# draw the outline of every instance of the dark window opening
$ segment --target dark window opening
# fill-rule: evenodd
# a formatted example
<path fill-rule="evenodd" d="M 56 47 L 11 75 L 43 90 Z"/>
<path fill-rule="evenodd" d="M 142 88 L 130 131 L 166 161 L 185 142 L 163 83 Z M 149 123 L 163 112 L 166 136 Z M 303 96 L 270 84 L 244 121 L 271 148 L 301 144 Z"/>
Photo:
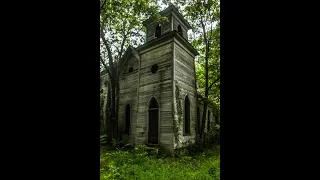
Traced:
<path fill-rule="evenodd" d="M 162 25 L 158 24 L 155 31 L 155 37 L 158 38 L 161 36 L 161 26 Z"/>
<path fill-rule="evenodd" d="M 154 64 L 151 69 L 152 74 L 153 73 L 156 73 L 158 69 L 158 65 Z"/>
<path fill-rule="evenodd" d="M 178 29 L 178 33 L 182 36 L 183 36 L 183 32 L 181 26 L 179 24 Z"/>
<path fill-rule="evenodd" d="M 131 109 L 129 104 L 127 104 L 126 107 L 125 114 L 126 114 L 125 118 L 126 116 L 125 127 L 125 133 L 128 134 L 129 134 L 130 123 L 131 113 Z"/>
<path fill-rule="evenodd" d="M 190 103 L 188 98 L 186 95 L 185 102 L 185 113 L 184 111 L 185 118 L 184 116 L 185 124 L 184 122 L 185 126 L 185 134 L 190 134 Z"/>
<path fill-rule="evenodd" d="M 149 108 L 149 109 L 158 108 L 158 104 L 156 99 L 154 98 L 153 97 L 150 103 Z"/>
<path fill-rule="evenodd" d="M 208 129 L 207 127 L 209 133 L 210 129 L 210 111 L 208 109 Z"/>
<path fill-rule="evenodd" d="M 129 73 L 130 73 L 134 70 L 133 69 L 131 66 L 129 69 Z"/>
<path fill-rule="evenodd" d="M 158 135 L 159 121 L 158 123 L 159 117 L 159 112 L 157 100 L 153 97 L 149 105 L 148 114 L 148 143 L 153 144 L 158 144 Z"/>

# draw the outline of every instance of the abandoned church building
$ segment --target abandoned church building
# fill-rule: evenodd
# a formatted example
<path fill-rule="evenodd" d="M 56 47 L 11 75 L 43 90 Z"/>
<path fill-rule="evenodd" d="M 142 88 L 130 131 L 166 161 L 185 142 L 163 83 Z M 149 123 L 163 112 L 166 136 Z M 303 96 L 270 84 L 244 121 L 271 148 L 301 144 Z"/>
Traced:
<path fill-rule="evenodd" d="M 200 128 L 201 119 L 203 110 L 197 89 L 195 69 L 195 57 L 199 54 L 188 41 L 188 36 L 187 31 L 192 28 L 174 6 L 170 6 L 159 13 L 163 16 L 167 16 L 168 20 L 162 24 L 148 20 L 143 23 L 147 30 L 146 35 L 146 40 L 144 44 L 136 48 L 129 46 L 119 63 L 120 72 L 119 77 L 119 93 L 117 102 L 118 116 L 118 127 L 123 141 L 137 146 L 141 144 L 156 144 L 171 152 L 175 149 L 194 143 L 196 136 L 196 128 Z M 207 118 L 205 132 L 216 124 L 211 104 L 208 105 Z M 107 94 L 107 88 L 104 82 L 108 80 L 107 73 L 102 71 L 100 78 L 102 92 Z M 103 110 L 107 106 L 105 101 Z M 107 119 L 104 114 L 103 121 Z"/>

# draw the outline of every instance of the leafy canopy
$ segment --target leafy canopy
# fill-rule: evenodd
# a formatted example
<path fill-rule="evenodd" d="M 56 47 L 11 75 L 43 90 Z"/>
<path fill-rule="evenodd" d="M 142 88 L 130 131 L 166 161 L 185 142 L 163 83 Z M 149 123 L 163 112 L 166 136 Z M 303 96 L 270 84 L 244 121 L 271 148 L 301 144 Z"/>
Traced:
<path fill-rule="evenodd" d="M 161 19 L 159 13 L 158 15 L 159 7 L 157 0 L 134 0 L 136 1 L 128 0 L 108 0 L 104 3 L 104 0 L 100 0 L 101 4 L 105 4 L 101 7 L 100 18 L 100 27 L 103 31 L 100 44 L 100 51 L 102 58 L 107 65 L 110 61 L 117 61 L 122 56 L 129 45 L 135 46 L 140 45 L 144 42 L 145 32 L 145 28 L 142 23 L 144 21 L 149 18 L 156 20 Z M 110 48 L 112 55 L 112 60 L 107 55 L 107 51 L 106 46 L 110 46 Z M 107 44 L 101 40 L 105 37 Z"/>

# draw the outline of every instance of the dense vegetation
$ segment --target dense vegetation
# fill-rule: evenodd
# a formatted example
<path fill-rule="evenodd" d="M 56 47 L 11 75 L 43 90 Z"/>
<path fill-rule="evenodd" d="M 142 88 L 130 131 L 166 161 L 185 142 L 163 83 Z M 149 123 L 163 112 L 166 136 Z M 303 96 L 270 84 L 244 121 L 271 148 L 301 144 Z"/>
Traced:
<path fill-rule="evenodd" d="M 130 150 L 117 150 L 109 151 L 105 149 L 101 149 L 100 158 L 100 180 L 113 179 L 121 179 L 125 180 L 128 179 L 151 180 L 166 180 L 170 179 L 175 180 L 180 180 L 184 179 L 193 180 L 193 179 L 198 180 L 220 179 L 220 151 L 219 147 L 205 149 L 202 153 L 192 153 L 186 149 L 179 152 L 172 156 L 162 154 L 160 150 L 156 148 L 155 149 L 151 149 L 145 146 L 141 146 Z"/>

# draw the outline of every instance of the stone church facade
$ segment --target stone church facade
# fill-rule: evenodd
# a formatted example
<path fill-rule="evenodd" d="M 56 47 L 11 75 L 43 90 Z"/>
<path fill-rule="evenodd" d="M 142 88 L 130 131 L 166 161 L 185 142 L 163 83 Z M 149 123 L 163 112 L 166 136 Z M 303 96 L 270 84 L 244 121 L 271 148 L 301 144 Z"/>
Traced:
<path fill-rule="evenodd" d="M 119 82 L 118 117 L 118 126 L 123 142 L 130 143 L 135 145 L 146 144 L 157 144 L 161 146 L 166 150 L 171 152 L 175 149 L 195 142 L 196 130 L 201 121 L 202 112 L 202 108 L 197 89 L 195 71 L 195 64 L 194 60 L 198 53 L 188 41 L 188 37 L 187 32 L 191 27 L 174 6 L 170 6 L 159 14 L 168 18 L 168 22 L 162 23 L 152 22 L 148 20 L 143 23 L 147 30 L 146 37 L 146 43 L 136 48 L 129 46 L 119 64 L 120 71 Z M 208 109 L 209 119 L 206 123 L 214 125 L 214 117 L 212 113 L 212 107 L 209 105 Z M 107 75 L 102 73 L 101 80 L 106 81 Z M 101 87 L 107 92 L 103 82 Z"/>

